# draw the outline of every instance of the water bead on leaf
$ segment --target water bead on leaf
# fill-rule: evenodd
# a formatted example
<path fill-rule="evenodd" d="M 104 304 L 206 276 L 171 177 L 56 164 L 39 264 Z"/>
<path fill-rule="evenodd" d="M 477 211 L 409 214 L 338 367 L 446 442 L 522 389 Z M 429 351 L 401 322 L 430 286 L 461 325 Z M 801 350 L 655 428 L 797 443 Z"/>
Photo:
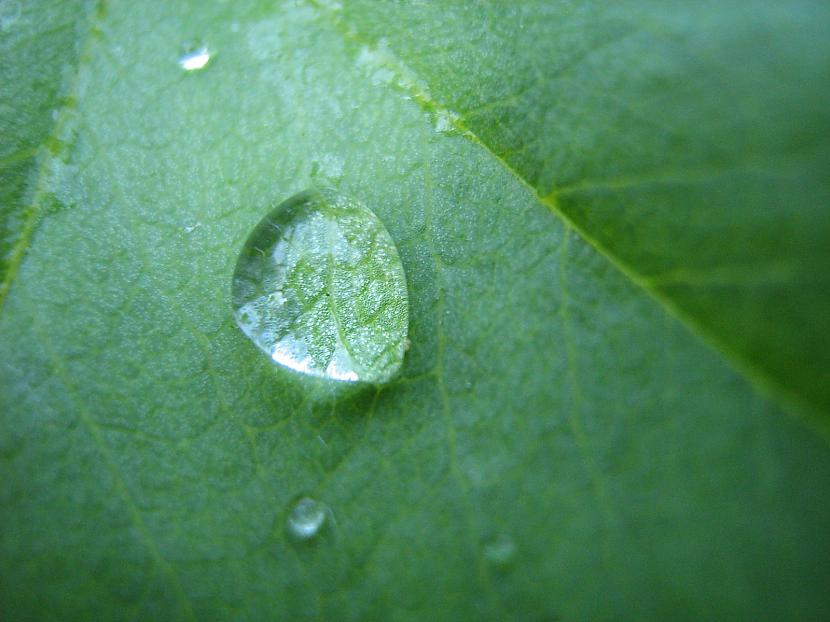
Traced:
<path fill-rule="evenodd" d="M 294 504 L 289 513 L 287 520 L 287 527 L 290 534 L 295 538 L 299 540 L 307 540 L 316 536 L 323 526 L 326 520 L 327 508 L 323 503 L 309 497 L 303 497 Z"/>
<path fill-rule="evenodd" d="M 405 275 L 394 242 L 377 216 L 358 201 L 327 189 L 301 192 L 278 205 L 254 228 L 239 256 L 232 283 L 232 301 L 235 318 L 241 330 L 276 363 L 302 373 L 336 380 L 378 383 L 388 381 L 400 368 L 407 344 L 408 302 Z"/>

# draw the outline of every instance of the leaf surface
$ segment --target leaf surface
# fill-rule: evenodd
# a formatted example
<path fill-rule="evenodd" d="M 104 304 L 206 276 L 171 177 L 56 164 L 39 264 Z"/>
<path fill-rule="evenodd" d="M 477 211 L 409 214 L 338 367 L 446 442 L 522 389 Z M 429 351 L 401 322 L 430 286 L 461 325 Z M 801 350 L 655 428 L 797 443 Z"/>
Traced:
<path fill-rule="evenodd" d="M 430 105 L 450 112 L 455 126 L 472 131 L 487 149 L 533 189 L 541 203 L 565 218 L 631 278 L 665 304 L 757 380 L 818 409 L 825 429 L 830 405 L 830 217 L 830 146 L 826 138 L 830 133 L 830 4 L 814 1 L 697 3 L 641 1 L 490 4 L 389 3 L 379 7 L 366 0 L 347 3 L 343 12 L 328 12 L 343 30 L 419 76 Z"/>
<path fill-rule="evenodd" d="M 822 414 L 794 403 L 821 404 L 821 387 L 800 388 L 732 343 L 706 318 L 726 310 L 714 299 L 659 290 L 648 279 L 696 257 L 689 250 L 704 242 L 717 249 L 739 232 L 754 240 L 748 202 L 735 202 L 732 228 L 680 228 L 658 218 L 656 195 L 634 188 L 596 188 L 592 180 L 654 174 L 655 166 L 633 167 L 657 134 L 649 123 L 618 122 L 615 142 L 606 115 L 564 120 L 550 84 L 522 103 L 516 118 L 549 120 L 520 127 L 469 114 L 486 99 L 516 96 L 515 87 L 499 92 L 492 67 L 509 68 L 530 86 L 544 63 L 565 63 L 570 40 L 610 41 L 623 34 L 581 2 L 571 5 L 580 22 L 532 11 L 525 22 L 495 12 L 425 19 L 387 7 L 245 2 L 211 5 L 184 3 L 116 3 L 88 10 L 78 54 L 54 61 L 69 75 L 58 114 L 66 138 L 54 153 L 47 148 L 55 126 L 26 138 L 42 164 L 25 174 L 38 219 L 0 313 L 0 606 L 8 619 L 293 619 L 394 620 L 707 619 L 818 619 L 828 612 L 830 450 L 814 425 Z M 237 256 L 250 230 L 274 204 L 313 184 L 321 174 L 374 211 L 397 244 L 408 280 L 411 347 L 399 378 L 381 387 L 345 389 L 280 371 L 256 350 L 231 319 L 230 285 Z M 677 12 L 672 52 L 644 44 L 627 67 L 642 78 L 656 64 L 677 67 L 706 52 L 692 19 Z M 298 497 L 318 499 L 332 511 L 319 537 L 299 543 L 286 533 L 286 519 Z M 732 365 L 733 353 L 803 400 L 773 402 Z M 500 141 L 512 127 L 558 162 L 547 167 L 514 159 Z M 670 154 L 720 171 L 724 162 L 690 139 L 651 155 L 653 162 Z M 823 235 L 816 211 L 798 222 L 769 205 L 758 212 L 802 237 Z M 177 62 L 184 45 L 197 40 L 214 52 L 205 68 L 185 73 Z M 718 339 L 704 342 L 666 307 L 667 300 Z M 688 124 L 708 134 L 729 120 L 713 115 Z M 770 77 L 767 96 L 791 107 L 788 90 Z M 819 71 L 811 58 L 774 57 L 802 71 Z M 723 28 L 733 9 L 712 6 L 705 14 Z M 686 84 L 666 86 L 666 96 L 682 99 L 683 89 L 711 101 Z M 725 150 L 739 153 L 737 132 L 720 137 Z M 538 46 L 521 45 L 527 28 L 539 29 Z M 42 3 L 43 18 L 59 16 L 58 4 Z M 711 265 L 732 270 L 722 249 Z M 22 213 L 27 202 L 15 197 L 8 213 Z M 17 24 L 32 29 L 27 3 Z M 748 242 L 747 258 L 758 259 L 760 245 Z M 638 17 L 664 14 L 643 3 Z M 822 310 L 818 292 L 804 315 Z M 35 105 L 27 97 L 13 100 L 21 111 Z M 722 74 L 703 64 L 700 79 Z M 773 244 L 768 257 L 791 259 Z M 22 76 L 26 56 L 11 55 Z M 792 346 L 781 325 L 775 339 Z M 760 331 L 750 313 L 741 322 Z"/>

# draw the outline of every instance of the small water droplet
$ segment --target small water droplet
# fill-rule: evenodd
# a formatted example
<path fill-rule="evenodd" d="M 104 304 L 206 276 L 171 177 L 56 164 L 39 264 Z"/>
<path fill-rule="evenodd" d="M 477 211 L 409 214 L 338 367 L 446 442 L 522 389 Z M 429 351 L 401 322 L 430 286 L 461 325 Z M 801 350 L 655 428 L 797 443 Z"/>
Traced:
<path fill-rule="evenodd" d="M 408 320 L 408 300 L 404 272 L 394 243 L 379 219 L 361 203 L 327 189 L 301 192 L 272 209 L 250 235 L 239 256 L 232 284 L 232 301 L 235 318 L 241 330 L 276 363 L 302 373 L 342 381 L 386 382 L 397 372 L 404 358 Z"/>
<path fill-rule="evenodd" d="M 201 69 L 205 67 L 211 59 L 212 55 L 207 46 L 203 45 L 193 46 L 186 46 L 186 50 L 179 58 L 178 62 L 181 68 L 187 71 L 192 71 Z"/>
<path fill-rule="evenodd" d="M 500 534 L 489 541 L 485 544 L 483 549 L 485 558 L 491 563 L 498 566 L 504 566 L 510 563 L 514 558 L 516 551 L 516 546 L 511 537 L 505 534 Z"/>
<path fill-rule="evenodd" d="M 301 497 L 294 505 L 289 512 L 287 522 L 287 527 L 291 535 L 301 540 L 306 540 L 311 538 L 318 534 L 325 522 L 328 509 L 324 504 L 309 497 Z"/>
<path fill-rule="evenodd" d="M 186 226 L 185 225 L 184 229 L 186 233 L 191 233 L 198 228 L 201 227 L 201 224 L 202 223 L 198 222 L 192 225 Z"/>

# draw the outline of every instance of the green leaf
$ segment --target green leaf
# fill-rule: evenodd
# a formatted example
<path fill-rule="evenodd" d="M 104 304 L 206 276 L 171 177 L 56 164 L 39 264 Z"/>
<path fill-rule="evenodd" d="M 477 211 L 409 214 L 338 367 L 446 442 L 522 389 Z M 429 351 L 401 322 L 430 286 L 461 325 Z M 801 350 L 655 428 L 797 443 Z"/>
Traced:
<path fill-rule="evenodd" d="M 79 7 L 42 0 L 2 26 L 3 92 L 0 98 L 4 300 L 0 315 L 0 605 L 3 619 L 335 619 L 340 620 L 823 619 L 830 608 L 828 394 L 827 169 L 827 8 L 819 2 L 470 4 L 373 3 L 118 3 Z M 311 185 L 321 176 L 374 211 L 396 242 L 408 281 L 411 348 L 396 379 L 378 388 L 326 383 L 281 372 L 237 330 L 230 307 L 233 266 L 249 232 L 273 204 Z M 290 537 L 298 500 L 328 509 L 323 529 L 305 541 Z M 178 60 L 194 41 L 211 51 L 210 63 L 186 72 Z"/>
<path fill-rule="evenodd" d="M 826 430 L 830 401 L 830 206 L 830 65 L 830 3 L 809 0 L 718 2 L 526 2 L 486 8 L 468 2 L 449 8 L 437 3 L 390 3 L 378 8 L 373 0 L 357 0 L 335 19 L 342 30 L 374 47 L 380 44 L 430 87 L 426 97 L 433 106 L 454 111 L 459 126 L 471 130 L 485 147 L 533 189 L 539 201 L 579 230 L 581 235 L 749 374 L 778 391 L 820 410 Z"/>

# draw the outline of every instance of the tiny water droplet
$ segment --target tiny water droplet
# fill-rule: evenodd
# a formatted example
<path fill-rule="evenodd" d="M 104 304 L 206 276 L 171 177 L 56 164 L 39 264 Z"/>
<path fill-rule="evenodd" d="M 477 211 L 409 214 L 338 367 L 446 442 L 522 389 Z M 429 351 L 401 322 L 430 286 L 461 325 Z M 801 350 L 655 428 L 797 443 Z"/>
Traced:
<path fill-rule="evenodd" d="M 460 119 L 459 115 L 451 111 L 443 110 L 439 110 L 434 113 L 434 130 L 439 133 L 450 134 L 458 132 L 457 124 Z"/>
<path fill-rule="evenodd" d="M 505 534 L 500 534 L 489 541 L 485 544 L 483 549 L 485 558 L 491 563 L 498 566 L 504 566 L 510 563 L 514 558 L 516 551 L 516 546 L 511 537 Z"/>
<path fill-rule="evenodd" d="M 179 58 L 178 62 L 180 67 L 186 71 L 192 71 L 201 69 L 205 67 L 211 59 L 212 54 L 204 44 L 197 46 L 186 46 L 186 50 Z"/>
<path fill-rule="evenodd" d="M 241 330 L 276 363 L 305 374 L 343 381 L 386 382 L 399 370 L 405 353 L 408 322 L 408 298 L 403 268 L 393 241 L 378 217 L 358 201 L 326 189 L 301 192 L 278 205 L 254 228 L 239 256 L 232 283 L 232 302 L 235 319 Z"/>
<path fill-rule="evenodd" d="M 312 538 L 320 531 L 326 520 L 327 508 L 323 503 L 309 497 L 301 497 L 294 505 L 288 514 L 287 527 L 292 536 L 301 540 L 306 540 Z"/>
<path fill-rule="evenodd" d="M 343 158 L 334 154 L 324 154 L 314 159 L 312 165 L 311 176 L 320 178 L 321 180 L 330 180 L 330 183 L 343 177 L 343 171 L 345 162 Z M 319 183 L 325 183 L 322 181 Z"/>

